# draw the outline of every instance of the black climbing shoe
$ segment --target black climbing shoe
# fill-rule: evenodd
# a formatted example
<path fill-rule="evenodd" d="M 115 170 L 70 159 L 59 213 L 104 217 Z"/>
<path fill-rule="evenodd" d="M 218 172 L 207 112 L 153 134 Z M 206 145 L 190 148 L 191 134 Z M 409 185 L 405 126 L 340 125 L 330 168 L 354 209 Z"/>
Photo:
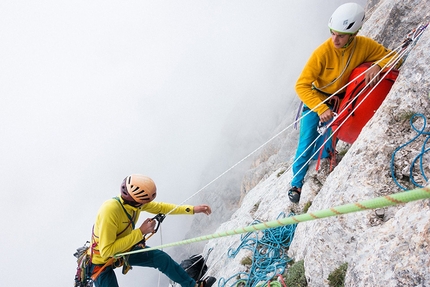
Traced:
<path fill-rule="evenodd" d="M 298 203 L 300 199 L 300 196 L 301 188 L 299 188 L 294 186 L 289 190 L 288 195 L 288 196 L 291 202 L 296 203 Z"/>
<path fill-rule="evenodd" d="M 205 278 L 205 279 L 197 281 L 197 285 L 195 286 L 200 287 L 210 287 L 216 282 L 216 278 L 214 277 L 209 276 Z"/>

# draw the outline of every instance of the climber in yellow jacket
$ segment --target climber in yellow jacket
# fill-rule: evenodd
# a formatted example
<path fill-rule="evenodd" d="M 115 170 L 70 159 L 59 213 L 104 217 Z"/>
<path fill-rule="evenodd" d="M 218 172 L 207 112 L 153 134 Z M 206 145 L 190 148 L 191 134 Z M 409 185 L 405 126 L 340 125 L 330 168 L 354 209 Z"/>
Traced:
<path fill-rule="evenodd" d="M 116 254 L 128 251 L 132 248 L 145 248 L 135 246 L 144 239 L 146 234 L 152 234 L 155 230 L 157 222 L 149 218 L 143 221 L 139 228 L 134 228 L 142 211 L 157 214 L 187 214 L 192 215 L 198 213 L 211 214 L 211 207 L 205 204 L 196 206 L 188 205 L 178 206 L 174 204 L 153 201 L 156 197 L 156 186 L 152 179 L 143 175 L 134 174 L 125 178 L 122 183 L 120 196 L 104 202 L 98 212 L 93 229 L 92 244 L 92 274 L 96 273 L 104 266 L 101 273 L 97 277 L 94 284 L 98 287 L 119 287 L 114 271 L 116 264 L 105 267 L 105 263 Z M 157 268 L 172 280 L 184 287 L 195 287 L 196 283 L 168 254 L 160 250 L 153 250 L 129 255 L 127 265 L 132 266 L 137 266 Z M 200 282 L 199 286 L 205 286 L 205 282 Z M 211 278 L 211 283 L 214 284 L 214 278 Z"/>
<path fill-rule="evenodd" d="M 318 146 L 312 146 L 319 135 L 317 129 L 319 123 L 326 123 L 331 121 L 334 115 L 329 102 L 324 102 L 328 97 L 336 92 L 341 96 L 341 89 L 348 83 L 348 79 L 353 69 L 365 62 L 378 62 L 365 73 L 365 83 L 373 86 L 378 82 L 380 70 L 396 55 L 372 39 L 362 36 L 356 36 L 362 26 L 365 16 L 364 9 L 356 3 L 346 3 L 337 8 L 330 19 L 328 25 L 332 37 L 326 41 L 316 49 L 310 57 L 296 83 L 295 89 L 303 104 L 302 118 L 300 124 L 300 136 L 293 166 L 293 178 L 291 182 L 291 187 L 288 193 L 290 201 L 295 203 L 299 202 L 301 189 L 308 167 L 308 163 Z M 329 155 L 327 151 L 323 150 L 323 158 Z M 331 146 L 330 141 L 326 146 Z"/>

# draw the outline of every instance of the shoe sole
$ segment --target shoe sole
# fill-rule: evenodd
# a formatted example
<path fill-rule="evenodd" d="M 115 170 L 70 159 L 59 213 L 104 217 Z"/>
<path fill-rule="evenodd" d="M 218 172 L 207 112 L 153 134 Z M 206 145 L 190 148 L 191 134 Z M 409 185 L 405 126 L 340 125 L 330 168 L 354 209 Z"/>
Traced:
<path fill-rule="evenodd" d="M 204 287 L 210 287 L 216 282 L 216 278 L 212 277 L 208 277 L 205 281 Z"/>

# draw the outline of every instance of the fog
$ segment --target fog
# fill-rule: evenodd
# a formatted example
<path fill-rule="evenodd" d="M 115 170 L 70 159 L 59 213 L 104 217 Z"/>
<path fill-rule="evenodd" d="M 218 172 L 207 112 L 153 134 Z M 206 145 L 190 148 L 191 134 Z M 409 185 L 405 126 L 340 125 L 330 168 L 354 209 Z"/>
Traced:
<path fill-rule="evenodd" d="M 328 18 L 337 6 L 346 1 L 193 1 L 82 1 L 47 0 L 43 1 L 3 1 L 0 7 L 0 80 L 0 125 L 1 186 L 3 198 L 0 207 L 3 223 L 0 241 L 2 286 L 72 286 L 75 269 L 74 250 L 90 239 L 92 225 L 99 206 L 106 200 L 118 194 L 121 181 L 130 173 L 141 173 L 152 177 L 158 186 L 158 200 L 180 204 L 207 183 L 202 180 L 202 174 L 214 178 L 270 138 L 282 119 L 296 112 L 294 83 L 312 50 L 329 36 L 327 25 Z M 161 236 L 149 244 L 156 245 L 182 239 L 189 219 L 182 216 L 164 223 Z M 134 267 L 131 277 L 118 276 L 120 284 L 131 286 L 150 286 L 159 273 Z"/>

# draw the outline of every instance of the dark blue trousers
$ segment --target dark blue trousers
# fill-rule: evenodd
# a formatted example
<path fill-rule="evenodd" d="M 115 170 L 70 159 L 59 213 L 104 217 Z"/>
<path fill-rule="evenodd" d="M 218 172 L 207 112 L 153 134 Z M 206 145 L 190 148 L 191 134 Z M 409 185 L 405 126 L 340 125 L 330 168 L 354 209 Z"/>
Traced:
<path fill-rule="evenodd" d="M 195 287 L 196 283 L 184 270 L 181 266 L 177 263 L 165 252 L 160 250 L 152 250 L 152 251 L 136 253 L 130 255 L 128 261 L 131 266 L 151 267 L 156 269 L 165 274 L 168 278 L 184 287 Z M 105 269 L 98 277 L 95 282 L 95 287 L 119 287 L 117 279 L 112 266 Z"/>

